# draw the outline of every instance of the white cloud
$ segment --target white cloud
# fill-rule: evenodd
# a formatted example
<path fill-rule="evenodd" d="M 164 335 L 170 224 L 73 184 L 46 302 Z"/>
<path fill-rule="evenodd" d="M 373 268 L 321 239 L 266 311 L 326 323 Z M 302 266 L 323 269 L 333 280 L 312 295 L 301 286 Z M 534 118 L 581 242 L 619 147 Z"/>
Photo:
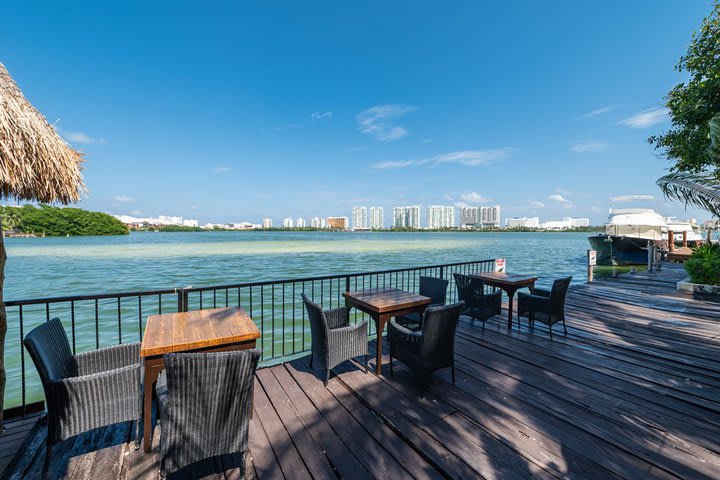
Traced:
<path fill-rule="evenodd" d="M 68 141 L 72 143 L 79 144 L 105 144 L 105 138 L 96 138 L 89 135 L 83 132 L 73 132 L 61 130 L 62 136 Z"/>
<path fill-rule="evenodd" d="M 530 206 L 537 208 L 541 208 L 545 207 L 545 205 L 542 201 L 532 200 L 533 201 L 529 201 Z"/>
<path fill-rule="evenodd" d="M 488 198 L 481 195 L 476 192 L 467 193 L 461 194 L 461 198 L 464 202 L 473 203 L 479 203 L 488 202 L 489 200 Z"/>
<path fill-rule="evenodd" d="M 227 173 L 233 170 L 232 169 L 231 167 L 221 166 L 223 167 L 217 167 L 212 170 L 213 173 L 218 174 Z"/>
<path fill-rule="evenodd" d="M 135 200 L 134 198 L 129 196 L 123 195 L 119 195 L 114 197 L 114 201 L 124 203 L 134 202 Z"/>
<path fill-rule="evenodd" d="M 617 108 L 617 105 L 608 105 L 585 113 L 580 116 L 583 118 L 590 118 L 607 113 Z"/>
<path fill-rule="evenodd" d="M 663 107 L 661 108 L 657 108 L 646 110 L 635 115 L 620 121 L 620 124 L 635 128 L 646 128 L 665 121 L 669 118 L 669 109 Z"/>
<path fill-rule="evenodd" d="M 361 132 L 372 135 L 379 141 L 390 141 L 397 140 L 407 135 L 408 131 L 404 127 L 394 124 L 395 119 L 399 118 L 411 112 L 418 110 L 419 107 L 403 105 L 379 105 L 370 108 L 359 113 L 356 117 Z"/>
<path fill-rule="evenodd" d="M 570 203 L 570 200 L 566 199 L 566 198 L 559 194 L 553 194 L 548 197 L 551 200 L 563 203 Z"/>
<path fill-rule="evenodd" d="M 333 111 L 329 111 L 325 112 L 313 112 L 310 117 L 314 120 L 331 119 L 333 115 Z"/>
<path fill-rule="evenodd" d="M 607 149 L 609 146 L 606 142 L 596 141 L 591 141 L 587 142 L 582 142 L 574 144 L 569 149 L 574 152 L 581 153 L 599 152 Z"/>
<path fill-rule="evenodd" d="M 511 152 L 511 148 L 500 148 L 502 149 L 460 151 L 443 154 L 418 160 L 392 161 L 387 161 L 376 163 L 372 167 L 378 169 L 385 169 L 400 168 L 412 166 L 429 165 L 437 165 L 443 163 L 455 163 L 468 166 L 476 166 L 487 165 L 507 158 Z"/>

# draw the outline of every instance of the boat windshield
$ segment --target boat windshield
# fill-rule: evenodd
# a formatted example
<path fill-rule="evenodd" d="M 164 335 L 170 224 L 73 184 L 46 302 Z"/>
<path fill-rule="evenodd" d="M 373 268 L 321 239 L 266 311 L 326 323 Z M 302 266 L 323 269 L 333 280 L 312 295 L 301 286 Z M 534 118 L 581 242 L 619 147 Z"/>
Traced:
<path fill-rule="evenodd" d="M 634 214 L 653 213 L 657 212 L 657 204 L 656 199 L 652 196 L 636 195 L 638 196 L 623 196 L 610 198 L 610 214 Z"/>

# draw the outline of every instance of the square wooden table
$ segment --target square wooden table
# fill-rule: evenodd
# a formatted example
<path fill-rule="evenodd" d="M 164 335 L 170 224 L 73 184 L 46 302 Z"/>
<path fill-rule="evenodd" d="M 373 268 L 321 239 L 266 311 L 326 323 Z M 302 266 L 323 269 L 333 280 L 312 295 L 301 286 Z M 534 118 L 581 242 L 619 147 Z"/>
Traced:
<path fill-rule="evenodd" d="M 532 292 L 537 276 L 522 274 L 514 274 L 503 272 L 483 272 L 467 276 L 482 280 L 484 284 L 491 286 L 500 288 L 505 291 L 509 299 L 508 312 L 508 329 L 512 329 L 512 322 L 513 300 L 516 291 L 521 288 L 528 287 Z"/>
<path fill-rule="evenodd" d="M 387 322 L 394 317 L 411 313 L 422 313 L 430 302 L 430 298 L 395 288 L 384 288 L 342 293 L 348 306 L 354 307 L 370 315 L 376 325 L 377 339 L 377 348 L 375 373 L 380 376 L 382 361 L 382 332 Z"/>
<path fill-rule="evenodd" d="M 260 332 L 250 316 L 241 307 L 232 307 L 176 313 L 172 313 L 149 316 L 139 355 L 144 358 L 144 397 L 143 401 L 144 431 L 144 452 L 150 452 L 152 435 L 151 415 L 153 387 L 159 375 L 164 368 L 163 355 L 167 353 L 182 352 L 214 352 L 250 349 L 255 348 Z"/>

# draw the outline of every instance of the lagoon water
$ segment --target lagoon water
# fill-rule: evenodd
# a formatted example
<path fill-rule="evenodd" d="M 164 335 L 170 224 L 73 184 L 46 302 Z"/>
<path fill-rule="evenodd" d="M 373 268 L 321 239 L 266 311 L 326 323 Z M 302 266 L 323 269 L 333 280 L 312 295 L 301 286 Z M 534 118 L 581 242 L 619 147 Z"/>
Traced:
<path fill-rule="evenodd" d="M 172 233 L 134 232 L 127 236 L 99 237 L 5 238 L 8 255 L 5 288 L 5 300 L 194 286 L 201 286 L 346 273 L 506 257 L 508 271 L 539 274 L 542 284 L 557 276 L 572 274 L 578 281 L 586 276 L 585 257 L 588 246 L 587 233 L 526 233 L 444 232 L 434 233 L 366 232 L 218 232 Z"/>
<path fill-rule="evenodd" d="M 217 232 L 167 233 L 137 232 L 126 237 L 5 238 L 8 256 L 5 285 L 5 300 L 13 300 L 134 291 L 206 286 L 392 269 L 488 259 L 505 258 L 509 272 L 538 274 L 538 285 L 548 286 L 555 277 L 570 275 L 578 282 L 585 282 L 585 261 L 588 244 L 586 233 L 518 233 L 452 232 L 433 233 L 369 232 Z M 20 331 L 17 307 L 8 311 L 8 334 L 6 342 L 6 367 L 7 371 L 6 408 L 22 403 L 20 340 L 31 328 L 45 321 L 47 314 L 60 317 L 68 330 L 74 317 L 78 351 L 125 342 L 137 342 L 142 335 L 142 324 L 149 313 L 158 311 L 149 298 L 140 307 L 134 298 L 122 303 L 123 318 L 121 329 L 117 319 L 119 307 L 115 299 L 75 303 L 73 309 L 68 302 L 54 304 L 49 313 L 42 304 L 24 308 L 24 332 Z M 42 390 L 30 358 L 25 354 L 26 401 L 42 400 Z M 300 350 L 310 339 L 292 324 L 292 345 Z M 266 330 L 265 353 L 272 355 L 283 348 L 282 339 L 277 344 Z M 99 312 L 99 322 L 95 323 L 95 312 Z"/>

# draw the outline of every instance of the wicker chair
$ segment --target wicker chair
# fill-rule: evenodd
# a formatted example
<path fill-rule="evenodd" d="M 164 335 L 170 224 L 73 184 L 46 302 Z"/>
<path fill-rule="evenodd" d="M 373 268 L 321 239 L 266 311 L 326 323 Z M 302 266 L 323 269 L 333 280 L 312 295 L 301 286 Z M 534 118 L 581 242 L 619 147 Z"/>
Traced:
<path fill-rule="evenodd" d="M 518 317 L 523 316 L 527 316 L 529 320 L 530 326 L 534 326 L 534 321 L 538 320 L 545 323 L 549 326 L 550 337 L 552 338 L 552 327 L 555 323 L 562 322 L 565 334 L 567 334 L 567 330 L 565 320 L 564 308 L 567 291 L 572 279 L 572 276 L 555 280 L 551 290 L 546 290 L 535 288 L 532 294 L 518 293 Z"/>
<path fill-rule="evenodd" d="M 139 448 L 140 439 L 139 430 L 142 409 L 140 343 L 124 344 L 73 355 L 64 329 L 60 320 L 55 318 L 35 328 L 25 336 L 23 343 L 37 368 L 44 390 L 48 415 L 48 430 L 45 463 L 42 471 L 45 476 L 49 463 L 53 445 L 88 430 L 127 421 L 136 421 L 135 438 L 135 449 Z"/>
<path fill-rule="evenodd" d="M 393 375 L 393 359 L 396 358 L 409 367 L 418 375 L 419 379 L 421 394 L 424 398 L 424 383 L 431 373 L 438 369 L 450 367 L 452 371 L 452 380 L 455 384 L 454 344 L 455 340 L 455 334 L 460 315 L 464 307 L 463 301 L 451 305 L 434 307 L 430 307 L 424 312 L 421 331 L 414 332 L 397 323 L 394 319 L 389 323 L 388 333 L 390 342 L 390 371 Z"/>
<path fill-rule="evenodd" d="M 181 353 L 164 355 L 165 370 L 159 376 L 156 387 L 160 422 L 160 476 L 164 477 L 196 462 L 227 454 L 241 455 L 240 466 L 244 474 L 244 459 L 248 443 L 248 427 L 253 405 L 254 375 L 261 353 L 259 349 L 213 353 Z"/>
<path fill-rule="evenodd" d="M 455 282 L 458 294 L 458 300 L 465 302 L 465 307 L 462 314 L 472 318 L 482 321 L 483 330 L 487 320 L 493 316 L 501 313 L 501 308 L 502 292 L 499 290 L 489 293 L 485 293 L 485 286 L 480 279 L 457 273 L 454 273 Z"/>
<path fill-rule="evenodd" d="M 428 307 L 445 305 L 448 281 L 440 278 L 421 276 L 419 280 L 419 294 L 423 296 L 430 297 L 431 301 Z M 395 321 L 406 328 L 413 331 L 419 331 L 421 328 L 421 321 L 422 317 L 419 312 L 396 317 Z"/>
<path fill-rule="evenodd" d="M 349 324 L 349 307 L 342 307 L 324 311 L 320 306 L 312 301 L 303 292 L 302 297 L 310 320 L 312 344 L 311 349 L 310 368 L 316 355 L 326 369 L 324 381 L 325 386 L 327 386 L 331 369 L 345 361 L 364 354 L 365 371 L 367 374 L 368 347 L 367 334 L 367 321 L 353 325 Z"/>

